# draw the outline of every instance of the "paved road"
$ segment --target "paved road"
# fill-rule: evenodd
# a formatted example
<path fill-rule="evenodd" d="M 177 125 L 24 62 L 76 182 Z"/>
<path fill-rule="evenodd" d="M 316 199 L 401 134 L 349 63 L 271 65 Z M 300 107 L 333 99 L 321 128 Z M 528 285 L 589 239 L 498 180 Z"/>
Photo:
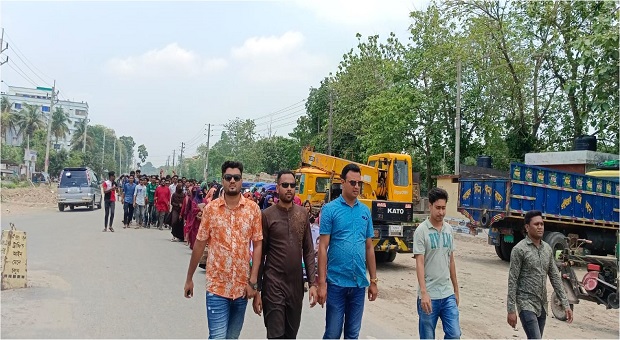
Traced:
<path fill-rule="evenodd" d="M 199 267 L 194 278 L 196 296 L 190 300 L 183 297 L 183 286 L 191 250 L 181 244 L 169 242 L 170 232 L 148 229 L 124 230 L 119 221 L 122 216 L 122 209 L 116 208 L 116 233 L 102 233 L 103 210 L 90 211 L 80 210 L 60 212 L 49 209 L 18 216 L 2 216 L 2 229 L 8 229 L 9 222 L 15 223 L 16 228 L 28 232 L 28 272 L 31 288 L 2 291 L 2 320 L 1 338 L 207 338 L 204 294 L 200 289 L 204 284 L 204 272 Z M 324 329 L 324 310 L 319 307 L 311 309 L 306 305 L 303 312 L 299 338 L 320 338 Z M 365 315 L 360 338 L 400 338 L 409 337 L 392 328 L 387 329 Z M 262 320 L 251 311 L 249 304 L 241 338 L 265 338 L 265 331 Z"/>

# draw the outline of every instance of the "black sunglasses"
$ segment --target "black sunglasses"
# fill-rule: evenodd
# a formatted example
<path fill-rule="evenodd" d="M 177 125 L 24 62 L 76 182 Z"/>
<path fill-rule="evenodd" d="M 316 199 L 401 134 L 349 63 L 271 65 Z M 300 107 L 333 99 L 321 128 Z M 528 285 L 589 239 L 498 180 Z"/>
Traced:
<path fill-rule="evenodd" d="M 223 177 L 225 181 L 230 182 L 232 178 L 233 179 L 237 182 L 241 180 L 241 175 L 233 175 L 227 174 L 223 176 Z"/>
<path fill-rule="evenodd" d="M 364 183 L 363 181 L 359 181 L 349 180 L 348 182 L 351 186 L 356 187 L 354 186 L 359 186 L 360 188 L 363 187 L 363 183 Z"/>
<path fill-rule="evenodd" d="M 294 189 L 295 187 L 296 189 L 296 183 L 292 183 L 284 182 L 279 184 L 281 185 L 279 186 L 281 186 L 286 189 L 286 188 L 290 188 L 289 187 Z"/>

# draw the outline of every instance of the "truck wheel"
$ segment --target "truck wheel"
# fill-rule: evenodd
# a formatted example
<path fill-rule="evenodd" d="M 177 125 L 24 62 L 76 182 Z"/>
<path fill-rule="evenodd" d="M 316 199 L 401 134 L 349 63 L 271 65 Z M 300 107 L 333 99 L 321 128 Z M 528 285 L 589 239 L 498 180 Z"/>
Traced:
<path fill-rule="evenodd" d="M 89 210 L 93 211 L 95 207 L 95 198 L 93 194 L 93 198 L 91 204 L 88 206 Z"/>
<path fill-rule="evenodd" d="M 395 260 L 397 252 L 395 251 L 391 251 L 390 253 L 389 251 L 387 258 L 386 257 L 386 262 L 393 262 Z"/>
<path fill-rule="evenodd" d="M 558 297 L 555 291 L 552 295 L 551 308 L 553 314 L 556 319 L 560 321 L 565 321 L 567 320 L 566 311 L 562 306 L 561 301 Z M 569 304 L 570 309 L 573 310 L 574 305 L 573 304 Z"/>
<path fill-rule="evenodd" d="M 515 244 L 516 243 L 507 243 L 504 239 L 502 235 L 500 238 L 500 251 L 502 255 L 500 258 L 504 261 L 510 262 L 510 258 L 511 252 Z"/>
<path fill-rule="evenodd" d="M 65 205 L 60 203 L 58 205 L 59 212 L 60 210 L 61 212 L 64 211 Z"/>
<path fill-rule="evenodd" d="M 499 258 L 504 261 L 508 261 L 507 260 L 503 255 L 502 251 L 501 250 L 501 246 L 494 246 L 495 248 L 496 253 Z M 500 245 L 501 243 L 503 241 L 500 241 Z"/>
<path fill-rule="evenodd" d="M 549 233 L 543 237 L 543 241 L 544 241 L 549 244 L 552 249 L 554 258 L 555 258 L 557 251 L 560 250 L 567 248 L 567 242 L 564 235 L 562 233 L 558 232 L 551 232 Z"/>
<path fill-rule="evenodd" d="M 386 262 L 388 258 L 389 254 L 390 253 L 382 251 L 380 252 L 375 252 L 375 259 L 377 263 L 384 262 Z"/>

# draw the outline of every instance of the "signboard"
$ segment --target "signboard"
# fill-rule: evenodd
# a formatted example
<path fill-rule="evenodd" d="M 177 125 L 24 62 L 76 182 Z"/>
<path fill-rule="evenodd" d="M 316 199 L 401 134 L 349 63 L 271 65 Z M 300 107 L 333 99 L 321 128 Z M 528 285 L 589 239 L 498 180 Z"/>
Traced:
<path fill-rule="evenodd" d="M 27 161 L 36 162 L 37 158 L 37 151 L 33 150 L 25 149 L 24 154 L 24 161 Z"/>
<path fill-rule="evenodd" d="M 11 230 L 3 230 L 1 238 L 1 258 L 0 262 L 2 265 L 1 290 L 27 287 L 27 271 L 26 232 L 16 230 L 13 224 L 11 224 Z"/>

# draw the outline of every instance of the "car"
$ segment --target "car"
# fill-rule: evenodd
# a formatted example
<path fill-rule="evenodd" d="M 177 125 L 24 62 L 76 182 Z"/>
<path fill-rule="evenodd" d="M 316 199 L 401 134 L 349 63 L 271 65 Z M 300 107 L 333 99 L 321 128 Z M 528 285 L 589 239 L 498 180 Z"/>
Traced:
<path fill-rule="evenodd" d="M 94 210 L 96 206 L 100 210 L 102 203 L 102 191 L 100 187 L 101 183 L 94 171 L 87 167 L 67 167 L 62 170 L 58 186 L 57 197 L 59 211 L 63 211 L 68 206 L 72 211 L 75 207 L 84 206 L 90 210 Z"/>

